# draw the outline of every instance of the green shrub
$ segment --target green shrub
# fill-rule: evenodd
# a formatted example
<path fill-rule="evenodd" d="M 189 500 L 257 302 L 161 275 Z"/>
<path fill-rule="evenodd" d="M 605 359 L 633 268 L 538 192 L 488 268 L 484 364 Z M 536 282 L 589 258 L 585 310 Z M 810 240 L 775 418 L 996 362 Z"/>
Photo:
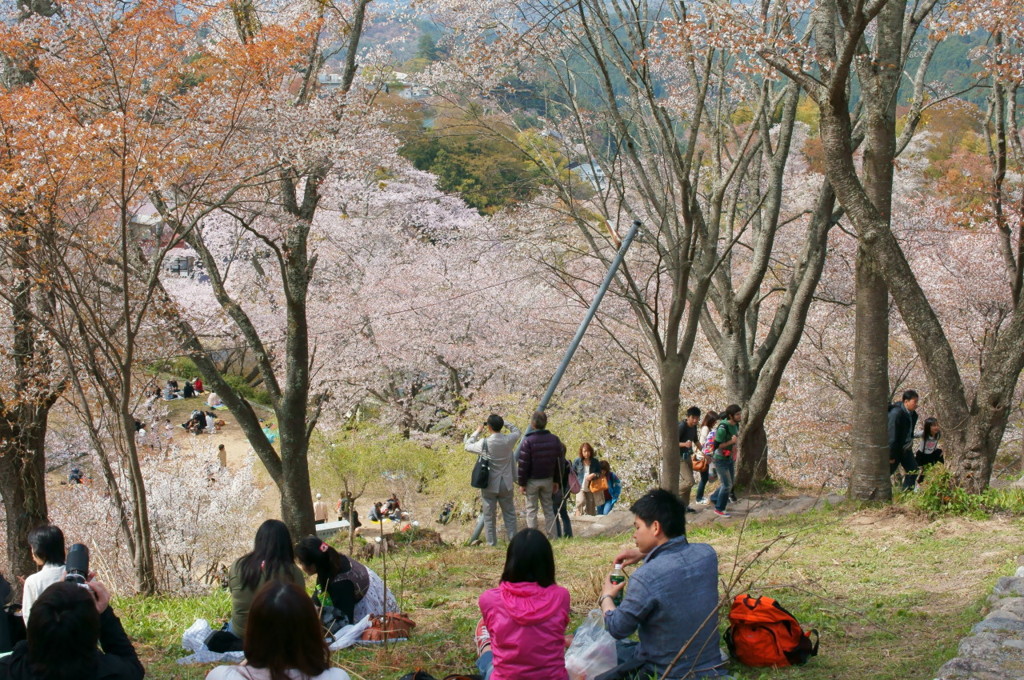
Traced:
<path fill-rule="evenodd" d="M 163 359 L 154 362 L 146 366 L 145 371 L 151 375 L 156 375 L 162 373 L 190 380 L 200 374 L 198 369 L 192 359 L 185 357 L 173 357 L 175 358 Z"/>
<path fill-rule="evenodd" d="M 224 379 L 236 392 L 247 400 L 265 405 L 270 405 L 271 403 L 268 392 L 262 388 L 255 388 L 238 375 L 225 375 Z"/>
<path fill-rule="evenodd" d="M 973 494 L 958 486 L 955 478 L 951 471 L 943 465 L 937 465 L 929 468 L 925 476 L 927 480 L 921 485 L 919 493 L 907 494 L 902 497 L 909 504 L 914 505 L 934 514 L 953 515 L 982 516 L 996 512 L 1006 512 L 1016 514 L 1024 514 L 1024 490 L 1012 487 L 996 489 L 990 488 L 979 494 Z"/>

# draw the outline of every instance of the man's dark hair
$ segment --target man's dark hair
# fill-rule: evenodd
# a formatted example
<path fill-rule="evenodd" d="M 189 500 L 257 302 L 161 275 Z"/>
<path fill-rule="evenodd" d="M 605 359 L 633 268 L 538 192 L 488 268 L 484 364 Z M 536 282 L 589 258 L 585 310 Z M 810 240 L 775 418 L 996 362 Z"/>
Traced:
<path fill-rule="evenodd" d="M 742 410 L 741 406 L 737 404 L 730 404 L 725 410 L 724 414 L 722 414 L 724 418 L 730 419 Z"/>
<path fill-rule="evenodd" d="M 500 581 L 505 582 L 534 582 L 543 588 L 555 584 L 555 567 L 552 548 L 550 542 L 545 535 L 536 529 L 527 528 L 520 531 L 515 535 L 508 545 L 504 569 Z"/>
<path fill-rule="evenodd" d="M 266 669 L 273 680 L 288 680 L 288 669 L 295 669 L 305 677 L 316 677 L 331 667 L 330 655 L 317 612 L 311 599 L 300 586 L 279 581 L 269 581 L 257 591 L 250 608 L 243 646 L 248 665 L 254 668 Z"/>
<path fill-rule="evenodd" d="M 63 565 L 65 561 L 65 540 L 62 531 L 54 525 L 42 525 L 31 530 L 28 535 L 28 543 L 33 553 L 47 564 Z"/>
<path fill-rule="evenodd" d="M 504 426 L 504 419 L 496 414 L 490 414 L 486 421 L 487 425 L 495 432 L 500 432 Z"/>
<path fill-rule="evenodd" d="M 28 660 L 33 673 L 32 677 L 66 679 L 95 677 L 100 621 L 92 591 L 78 584 L 61 581 L 51 585 L 34 601 L 27 629 Z"/>
<path fill-rule="evenodd" d="M 906 402 L 907 401 L 920 398 L 918 394 L 914 389 L 909 389 L 904 391 L 902 397 L 902 401 Z"/>
<path fill-rule="evenodd" d="M 692 406 L 687 409 L 686 413 L 687 417 L 694 417 L 699 419 L 702 413 L 700 408 L 696 406 Z"/>
<path fill-rule="evenodd" d="M 548 419 L 546 413 L 542 411 L 536 411 L 531 418 L 531 424 L 535 430 L 541 430 L 546 429 Z"/>
<path fill-rule="evenodd" d="M 685 534 L 686 525 L 685 520 L 686 508 L 680 499 L 672 493 L 663 489 L 652 489 L 630 506 L 630 511 L 646 524 L 650 526 L 654 521 L 658 521 L 664 534 L 671 539 Z"/>

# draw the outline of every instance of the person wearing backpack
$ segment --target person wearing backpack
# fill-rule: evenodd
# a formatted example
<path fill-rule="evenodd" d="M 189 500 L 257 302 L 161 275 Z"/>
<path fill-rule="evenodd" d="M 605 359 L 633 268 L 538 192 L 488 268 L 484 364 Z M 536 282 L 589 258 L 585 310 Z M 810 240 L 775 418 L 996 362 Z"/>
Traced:
<path fill-rule="evenodd" d="M 718 643 L 718 556 L 711 545 L 687 542 L 685 506 L 678 497 L 663 489 L 655 489 L 648 492 L 632 505 L 636 548 L 623 551 L 615 557 L 614 564 L 629 565 L 643 561 L 626 583 L 615 583 L 607 577 L 598 604 L 602 611 L 607 632 L 618 641 L 619 666 L 599 676 L 596 680 L 621 680 L 664 676 L 672 680 L 727 677 Z M 625 642 L 634 632 L 638 633 L 639 643 Z M 621 604 L 616 605 L 613 598 L 624 591 Z M 685 647 L 677 661 L 675 656 Z"/>
<path fill-rule="evenodd" d="M 907 390 L 902 394 L 902 403 L 890 405 L 888 413 L 888 434 L 890 474 L 894 474 L 901 465 L 904 470 L 902 487 L 904 491 L 914 488 L 916 484 L 919 468 L 913 452 L 913 437 L 918 419 L 917 408 L 919 396 L 915 390 Z"/>
<path fill-rule="evenodd" d="M 735 473 L 735 451 L 738 440 L 739 423 L 742 417 L 742 411 L 740 406 L 736 404 L 731 404 L 727 408 L 715 432 L 715 446 L 713 460 L 720 482 L 720 486 L 712 496 L 711 500 L 715 505 L 715 515 L 727 518 L 732 516 L 725 511 L 732 492 Z"/>

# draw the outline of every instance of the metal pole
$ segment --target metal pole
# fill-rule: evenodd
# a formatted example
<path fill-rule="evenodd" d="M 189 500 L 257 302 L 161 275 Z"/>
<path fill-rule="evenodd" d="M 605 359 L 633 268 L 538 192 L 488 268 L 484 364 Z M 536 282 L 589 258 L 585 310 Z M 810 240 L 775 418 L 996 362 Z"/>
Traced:
<path fill-rule="evenodd" d="M 604 279 L 589 307 L 574 336 L 551 380 L 548 387 L 539 404 L 537 411 L 545 411 L 558 385 L 581 342 L 601 302 L 621 264 L 627 251 L 639 230 L 642 223 L 638 220 L 634 220 L 629 231 L 623 240 L 615 257 L 611 263 Z M 478 519 L 475 529 L 467 544 L 471 544 L 478 540 L 484 527 L 484 520 L 482 512 Z M 517 461 L 522 439 L 519 440 L 513 458 Z M 533 430 L 528 425 L 523 437 Z"/>
<path fill-rule="evenodd" d="M 610 266 L 608 271 L 574 337 L 553 376 L 545 393 L 542 398 L 537 410 L 544 411 L 553 395 L 571 360 L 582 341 L 583 337 L 612 281 L 641 225 L 640 220 L 635 220 L 620 247 Z"/>

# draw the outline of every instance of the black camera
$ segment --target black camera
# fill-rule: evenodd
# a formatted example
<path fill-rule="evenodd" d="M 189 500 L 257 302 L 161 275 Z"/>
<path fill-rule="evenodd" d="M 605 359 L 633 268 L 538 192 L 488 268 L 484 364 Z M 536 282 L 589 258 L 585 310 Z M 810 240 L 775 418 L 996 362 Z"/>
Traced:
<path fill-rule="evenodd" d="M 67 553 L 65 564 L 65 581 L 84 585 L 88 581 L 89 569 L 89 553 L 88 548 L 83 544 L 78 543 L 71 545 Z"/>

